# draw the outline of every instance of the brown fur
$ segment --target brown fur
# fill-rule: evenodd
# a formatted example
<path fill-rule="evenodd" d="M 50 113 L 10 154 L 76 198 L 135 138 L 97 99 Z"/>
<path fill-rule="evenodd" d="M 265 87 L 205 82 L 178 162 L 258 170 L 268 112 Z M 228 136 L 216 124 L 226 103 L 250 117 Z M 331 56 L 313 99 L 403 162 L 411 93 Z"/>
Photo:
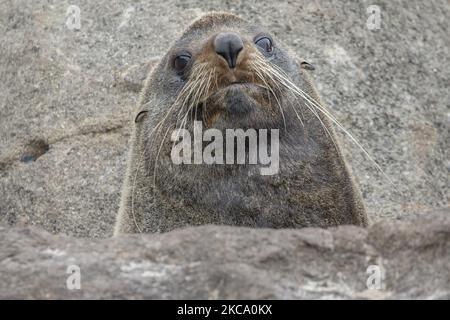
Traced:
<path fill-rule="evenodd" d="M 161 232 L 189 225 L 214 224 L 277 228 L 326 227 L 347 224 L 367 226 L 367 219 L 359 191 L 340 151 L 339 142 L 327 118 L 321 113 L 314 114 L 301 99 L 286 88 L 273 83 L 274 95 L 258 86 L 268 85 L 255 74 L 252 63 L 259 52 L 253 42 L 254 36 L 265 31 L 231 14 L 212 13 L 194 22 L 163 58 L 146 80 L 137 112 L 141 112 L 134 126 L 128 167 L 114 233 Z M 262 176 L 258 174 L 258 165 L 174 165 L 169 155 L 173 144 L 169 139 L 172 129 L 180 127 L 180 115 L 187 114 L 183 105 L 176 107 L 179 95 L 195 74 L 194 68 L 183 78 L 173 72 L 173 59 L 180 49 L 192 51 L 193 67 L 204 63 L 206 72 L 210 72 L 214 80 L 195 108 L 202 111 L 201 118 L 205 126 L 220 129 L 252 128 L 280 129 L 280 172 L 275 176 Z M 320 100 L 308 74 L 275 40 L 273 55 L 264 59 L 270 64 L 274 64 L 280 69 L 300 88 L 320 104 Z M 225 61 L 213 51 L 212 42 L 216 34 L 224 31 L 237 33 L 244 40 L 244 48 L 238 57 L 236 70 L 230 72 Z M 228 86 L 236 80 L 255 83 L 250 89 L 233 90 Z M 191 115 L 183 125 L 192 132 Z M 249 112 L 236 114 L 236 108 L 248 108 Z M 281 106 L 277 104 L 275 97 L 280 98 Z M 301 113 L 301 122 L 295 110 Z"/>

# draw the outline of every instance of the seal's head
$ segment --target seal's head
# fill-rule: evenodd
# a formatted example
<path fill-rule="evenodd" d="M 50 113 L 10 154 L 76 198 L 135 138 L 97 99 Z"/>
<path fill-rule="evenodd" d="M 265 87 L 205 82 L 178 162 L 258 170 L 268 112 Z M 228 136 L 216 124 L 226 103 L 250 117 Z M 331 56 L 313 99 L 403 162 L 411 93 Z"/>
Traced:
<path fill-rule="evenodd" d="M 133 134 L 129 165 L 116 226 L 116 234 L 127 232 L 166 231 L 187 225 L 220 224 L 273 228 L 319 226 L 324 227 L 345 224 L 366 225 L 366 218 L 359 194 L 339 150 L 339 144 L 329 121 L 339 124 L 329 111 L 320 103 L 320 99 L 308 77 L 309 66 L 298 62 L 269 32 L 231 14 L 211 13 L 194 22 L 172 46 L 147 78 L 142 94 Z M 262 159 L 265 142 L 277 169 L 269 174 L 260 175 L 266 164 L 262 162 L 251 163 L 245 159 Z M 210 136 L 202 135 L 198 128 L 213 128 L 214 143 L 208 144 Z M 178 154 L 180 145 L 184 161 L 174 161 L 171 155 Z M 201 155 L 211 155 L 214 161 L 202 161 Z M 262 135 L 254 139 L 249 136 L 256 131 Z M 228 139 L 229 130 L 235 135 Z"/>
<path fill-rule="evenodd" d="M 214 13 L 205 16 L 193 23 L 174 44 L 162 60 L 155 74 L 159 76 L 158 83 L 161 93 L 171 92 L 174 99 L 173 104 L 177 105 L 172 111 L 179 113 L 178 126 L 185 126 L 186 118 L 202 120 L 205 126 L 220 128 L 245 128 L 278 127 L 284 123 L 280 100 L 285 90 L 268 70 L 281 70 L 290 78 L 295 78 L 298 73 L 298 66 L 280 46 L 271 34 L 260 27 L 252 25 L 237 16 L 226 13 Z"/>

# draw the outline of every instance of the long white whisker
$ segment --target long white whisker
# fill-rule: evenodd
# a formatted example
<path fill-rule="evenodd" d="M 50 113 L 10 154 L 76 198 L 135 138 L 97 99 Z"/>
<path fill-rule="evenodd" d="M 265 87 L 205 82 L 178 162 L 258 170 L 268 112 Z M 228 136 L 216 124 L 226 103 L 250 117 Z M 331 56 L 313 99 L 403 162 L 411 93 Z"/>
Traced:
<path fill-rule="evenodd" d="M 322 106 L 315 100 L 302 90 L 295 85 L 288 77 L 283 75 L 274 69 L 279 68 L 275 66 L 271 71 L 273 72 L 275 76 L 282 80 L 281 83 L 305 100 L 307 101 L 319 111 L 323 114 L 335 124 L 341 130 L 358 146 L 382 175 L 395 187 L 395 185 L 391 179 L 387 176 L 380 166 L 372 157 L 368 152 L 357 140 L 348 130 L 344 128 L 342 124 L 327 110 Z M 285 72 L 281 70 L 283 73 Z"/>

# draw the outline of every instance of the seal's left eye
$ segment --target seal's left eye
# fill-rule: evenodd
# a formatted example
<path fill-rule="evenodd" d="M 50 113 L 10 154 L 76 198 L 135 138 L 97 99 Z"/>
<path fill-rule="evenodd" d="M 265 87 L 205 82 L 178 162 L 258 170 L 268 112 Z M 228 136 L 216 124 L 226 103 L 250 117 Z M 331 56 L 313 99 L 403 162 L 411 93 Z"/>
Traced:
<path fill-rule="evenodd" d="M 187 65 L 191 59 L 191 56 L 186 54 L 184 54 L 177 56 L 174 60 L 174 66 L 177 71 L 182 71 Z"/>
<path fill-rule="evenodd" d="M 272 52 L 273 48 L 272 40 L 267 37 L 261 37 L 255 41 L 256 46 L 257 45 L 267 52 Z"/>

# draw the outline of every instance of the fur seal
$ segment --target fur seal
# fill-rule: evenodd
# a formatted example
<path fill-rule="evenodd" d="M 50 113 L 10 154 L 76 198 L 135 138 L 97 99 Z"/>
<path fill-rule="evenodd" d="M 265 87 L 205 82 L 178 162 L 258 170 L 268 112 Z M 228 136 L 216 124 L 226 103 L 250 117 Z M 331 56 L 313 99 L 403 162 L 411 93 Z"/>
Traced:
<path fill-rule="evenodd" d="M 230 13 L 210 13 L 192 23 L 148 75 L 143 88 L 134 124 L 127 171 L 114 233 L 165 232 L 179 227 L 206 224 L 277 228 L 326 227 L 348 224 L 367 226 L 367 219 L 359 190 L 340 150 L 340 146 L 332 124 L 340 125 L 327 108 L 323 106 L 308 73 L 314 69 L 310 64 L 294 58 L 269 32 Z M 198 122 L 206 129 L 213 129 L 225 135 L 228 129 L 278 130 L 277 150 L 279 159 L 279 167 L 276 174 L 266 175 L 260 174 L 261 164 L 175 163 L 171 156 L 175 143 L 173 132 L 195 133 L 195 126 Z M 246 141 L 245 152 L 247 158 L 255 146 Z M 275 142 L 268 137 L 267 145 L 274 146 Z"/>

